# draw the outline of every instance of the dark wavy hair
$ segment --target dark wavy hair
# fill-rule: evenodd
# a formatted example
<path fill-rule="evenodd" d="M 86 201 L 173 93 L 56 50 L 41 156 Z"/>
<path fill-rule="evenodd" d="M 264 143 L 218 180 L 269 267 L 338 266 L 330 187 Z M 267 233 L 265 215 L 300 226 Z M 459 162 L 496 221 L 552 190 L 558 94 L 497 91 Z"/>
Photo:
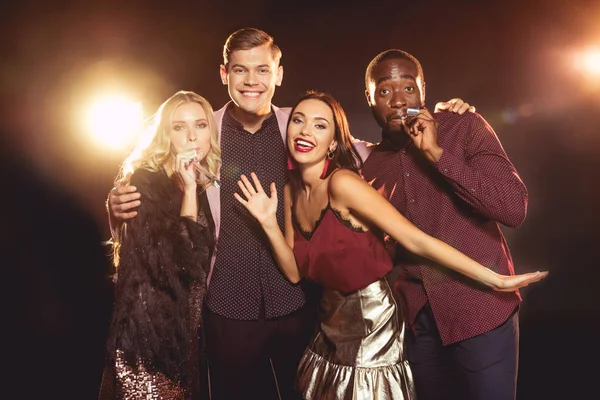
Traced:
<path fill-rule="evenodd" d="M 362 161 L 360 156 L 353 144 L 354 139 L 351 134 L 348 121 L 345 113 L 341 105 L 337 100 L 327 93 L 311 90 L 302 95 L 292 109 L 290 115 L 287 125 L 286 132 L 289 127 L 294 113 L 299 104 L 304 101 L 313 99 L 318 100 L 324 103 L 331 109 L 334 119 L 334 138 L 338 144 L 333 157 L 332 162 L 330 162 L 326 176 L 329 176 L 330 173 L 337 168 L 346 168 L 358 173 L 362 167 Z M 301 179 L 299 171 L 295 162 L 289 153 L 288 148 L 288 156 L 295 168 L 289 171 L 290 184 L 294 193 L 301 188 Z"/>

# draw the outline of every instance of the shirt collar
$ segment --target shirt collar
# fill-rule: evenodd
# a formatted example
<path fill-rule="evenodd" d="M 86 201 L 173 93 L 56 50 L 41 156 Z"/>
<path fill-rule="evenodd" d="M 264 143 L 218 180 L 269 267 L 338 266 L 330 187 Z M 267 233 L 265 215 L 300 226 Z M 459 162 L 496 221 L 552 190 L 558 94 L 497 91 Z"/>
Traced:
<path fill-rule="evenodd" d="M 232 105 L 226 109 L 223 119 L 222 123 L 226 126 L 234 129 L 238 131 L 245 131 L 243 125 L 232 116 L 230 112 L 230 108 L 235 106 Z M 257 132 L 262 131 L 264 128 L 273 123 L 277 124 L 275 112 L 271 108 L 272 112 L 270 116 L 262 122 L 261 126 Z"/>
<path fill-rule="evenodd" d="M 382 130 L 382 138 L 381 145 L 387 149 L 394 150 L 403 150 L 401 149 L 407 150 L 413 143 L 411 139 L 406 135 L 399 139 L 395 139 L 388 133 Z"/>

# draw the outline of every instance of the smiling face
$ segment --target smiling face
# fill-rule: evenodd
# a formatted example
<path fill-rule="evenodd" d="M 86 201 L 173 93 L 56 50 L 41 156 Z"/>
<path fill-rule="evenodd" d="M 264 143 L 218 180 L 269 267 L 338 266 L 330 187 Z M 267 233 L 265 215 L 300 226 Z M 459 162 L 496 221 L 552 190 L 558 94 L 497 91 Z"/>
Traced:
<path fill-rule="evenodd" d="M 179 105 L 171 117 L 169 133 L 172 153 L 175 155 L 184 152 L 196 150 L 199 159 L 205 158 L 211 148 L 211 131 L 204 108 L 198 103 L 194 102 L 190 102 Z"/>
<path fill-rule="evenodd" d="M 227 66 L 222 65 L 220 71 L 222 82 L 228 86 L 229 95 L 235 104 L 247 113 L 259 115 L 265 115 L 270 113 L 271 102 L 276 86 L 280 86 L 283 78 L 283 68 L 279 64 L 269 45 L 265 44 L 246 50 L 236 50 L 230 54 Z"/>
<path fill-rule="evenodd" d="M 328 152 L 336 149 L 337 143 L 335 140 L 335 122 L 333 113 L 330 107 L 322 101 L 315 99 L 308 99 L 300 102 L 294 109 L 290 117 L 287 133 L 288 148 L 293 159 L 300 165 L 312 165 L 324 162 Z"/>
<path fill-rule="evenodd" d="M 390 58 L 382 61 L 372 69 L 366 93 L 367 99 L 377 122 L 384 131 L 392 133 L 404 132 L 401 117 L 405 115 L 407 107 L 421 107 L 424 102 L 424 82 L 415 63 L 409 60 L 401 58 Z"/>

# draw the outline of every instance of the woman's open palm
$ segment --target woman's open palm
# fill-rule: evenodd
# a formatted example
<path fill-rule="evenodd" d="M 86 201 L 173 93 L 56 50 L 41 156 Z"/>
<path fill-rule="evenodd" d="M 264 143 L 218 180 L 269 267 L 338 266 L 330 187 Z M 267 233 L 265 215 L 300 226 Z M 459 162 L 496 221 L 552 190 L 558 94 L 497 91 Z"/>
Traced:
<path fill-rule="evenodd" d="M 245 175 L 241 175 L 238 184 L 244 197 L 240 196 L 238 193 L 234 193 L 235 198 L 249 210 L 252 215 L 256 218 L 261 225 L 277 224 L 276 214 L 278 201 L 275 183 L 271 183 L 270 188 L 270 197 L 265 193 L 259 180 L 253 171 L 251 177 L 254 184 L 251 183 Z"/>

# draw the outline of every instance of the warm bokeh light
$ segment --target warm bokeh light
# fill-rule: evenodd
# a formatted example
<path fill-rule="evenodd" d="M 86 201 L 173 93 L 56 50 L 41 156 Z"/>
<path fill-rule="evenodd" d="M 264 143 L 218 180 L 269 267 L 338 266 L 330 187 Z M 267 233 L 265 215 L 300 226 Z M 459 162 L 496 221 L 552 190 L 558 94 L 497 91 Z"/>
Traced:
<path fill-rule="evenodd" d="M 581 72 L 591 76 L 600 77 L 600 47 L 594 47 L 576 53 L 574 60 L 574 64 L 575 68 Z"/>
<path fill-rule="evenodd" d="M 600 49 L 596 49 L 587 53 L 584 57 L 584 66 L 587 71 L 593 74 L 600 76 Z"/>
<path fill-rule="evenodd" d="M 116 148 L 121 148 L 127 145 L 135 136 L 142 125 L 143 117 L 143 111 L 141 103 L 133 101 L 122 95 L 108 95 L 97 99 L 88 109 L 85 115 L 85 123 L 87 127 L 87 132 L 91 135 L 91 139 L 96 143 L 107 147 Z"/>

